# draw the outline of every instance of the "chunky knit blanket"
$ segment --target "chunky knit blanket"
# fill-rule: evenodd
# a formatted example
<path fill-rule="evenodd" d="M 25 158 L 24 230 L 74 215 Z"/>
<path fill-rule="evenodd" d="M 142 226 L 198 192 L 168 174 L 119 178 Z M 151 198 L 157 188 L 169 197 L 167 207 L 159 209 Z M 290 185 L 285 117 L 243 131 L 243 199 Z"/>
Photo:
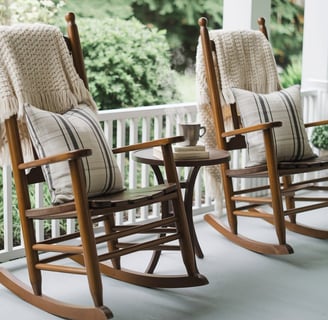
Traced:
<path fill-rule="evenodd" d="M 235 102 L 231 88 L 235 87 L 260 93 L 267 93 L 281 89 L 279 82 L 276 65 L 270 44 L 265 37 L 260 31 L 246 30 L 237 31 L 215 30 L 209 31 L 210 39 L 214 41 L 215 45 L 219 70 L 218 77 L 219 81 L 218 85 L 222 88 L 222 95 L 221 99 L 223 108 L 227 105 Z M 199 119 L 200 123 L 208 129 L 202 139 L 202 143 L 208 148 L 217 148 L 214 125 L 212 119 L 212 114 L 208 92 L 201 42 L 199 41 L 196 57 L 196 75 L 197 103 Z M 216 211 L 221 214 L 223 201 L 219 166 L 210 166 L 206 168 L 206 177 L 209 181 L 205 184 L 211 187 L 209 189 L 216 202 Z"/>
<path fill-rule="evenodd" d="M 16 113 L 19 120 L 20 132 L 23 144 L 23 154 L 30 159 L 31 153 L 30 143 L 27 134 L 23 116 L 24 104 L 29 104 L 45 110 L 62 113 L 81 103 L 87 103 L 93 110 L 97 109 L 93 100 L 77 73 L 62 34 L 57 27 L 43 24 L 23 24 L 12 26 L 0 26 L 0 128 L 1 132 L 0 149 L 0 164 L 9 164 L 9 158 L 3 121 Z"/>

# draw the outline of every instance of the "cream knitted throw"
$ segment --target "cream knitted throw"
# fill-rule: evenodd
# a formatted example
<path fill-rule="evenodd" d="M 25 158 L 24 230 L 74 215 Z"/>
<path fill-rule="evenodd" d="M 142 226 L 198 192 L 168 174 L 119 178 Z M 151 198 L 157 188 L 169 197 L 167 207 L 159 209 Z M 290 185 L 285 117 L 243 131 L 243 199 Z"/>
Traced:
<path fill-rule="evenodd" d="M 93 110 L 97 109 L 93 100 L 76 71 L 62 34 L 57 27 L 43 24 L 24 24 L 12 26 L 0 26 L 0 126 L 1 131 L 0 150 L 0 164 L 9 164 L 9 157 L 3 121 L 16 113 L 20 122 L 20 127 L 24 157 L 31 159 L 31 149 L 23 119 L 23 106 L 27 103 L 45 110 L 62 113 L 81 103 L 87 103 Z"/>
<path fill-rule="evenodd" d="M 280 86 L 275 62 L 270 44 L 262 33 L 258 31 L 246 30 L 235 31 L 215 30 L 209 31 L 210 39 L 214 41 L 215 45 L 219 69 L 219 75 L 221 83 L 219 85 L 222 89 L 222 106 L 235 102 L 231 88 L 236 87 L 260 93 L 267 93 L 279 90 Z M 203 59 L 203 55 L 200 41 L 199 41 L 196 58 L 196 75 L 197 103 L 199 119 L 202 125 L 206 127 L 207 131 L 205 135 L 202 139 L 202 143 L 208 148 L 216 148 L 215 130 L 212 119 L 212 115 L 206 80 L 205 68 Z M 205 184 L 211 187 L 209 188 L 215 200 L 216 206 L 216 211 L 221 214 L 223 205 L 222 190 L 219 166 L 210 166 L 206 168 L 206 177 L 209 181 Z"/>

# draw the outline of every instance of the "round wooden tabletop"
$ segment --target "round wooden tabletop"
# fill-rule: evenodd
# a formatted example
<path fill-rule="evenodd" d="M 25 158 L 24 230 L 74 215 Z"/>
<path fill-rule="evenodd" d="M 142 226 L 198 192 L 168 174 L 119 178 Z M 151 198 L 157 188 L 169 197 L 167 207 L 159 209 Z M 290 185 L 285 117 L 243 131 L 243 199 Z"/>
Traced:
<path fill-rule="evenodd" d="M 215 165 L 226 162 L 230 160 L 230 155 L 228 151 L 222 150 L 212 149 L 214 150 L 209 150 L 209 157 L 207 158 L 180 159 L 176 159 L 175 162 L 176 166 L 181 167 L 187 167 L 204 166 Z M 135 161 L 146 164 L 152 165 L 156 165 L 158 166 L 163 165 L 163 160 L 153 155 L 153 149 L 145 149 L 143 150 L 137 151 L 133 153 L 133 157 Z"/>

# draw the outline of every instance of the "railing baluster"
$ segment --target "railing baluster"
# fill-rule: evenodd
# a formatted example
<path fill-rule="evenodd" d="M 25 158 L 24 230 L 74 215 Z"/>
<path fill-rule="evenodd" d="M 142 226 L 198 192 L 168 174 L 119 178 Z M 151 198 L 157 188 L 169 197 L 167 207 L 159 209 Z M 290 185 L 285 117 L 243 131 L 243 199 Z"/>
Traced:
<path fill-rule="evenodd" d="M 41 183 L 39 183 L 34 186 L 35 194 L 35 207 L 38 208 L 43 207 L 44 203 L 43 198 L 44 193 L 43 192 L 43 184 Z M 39 220 L 35 222 L 36 237 L 37 241 L 45 240 L 44 239 L 44 222 L 43 220 Z"/>
<path fill-rule="evenodd" d="M 124 146 L 125 144 L 126 139 L 125 130 L 125 120 L 123 119 L 119 119 L 117 120 L 116 137 L 117 143 L 117 147 Z M 125 169 L 125 154 L 119 154 L 118 153 L 117 158 L 118 165 L 124 177 Z M 115 216 L 115 220 L 117 224 L 122 224 L 123 222 L 123 218 L 121 214 L 116 214 Z"/>
<path fill-rule="evenodd" d="M 136 188 L 137 186 L 137 165 L 135 161 L 133 161 L 132 154 L 131 152 L 129 155 L 128 170 L 129 184 L 129 188 Z M 130 145 L 138 143 L 138 119 L 134 118 L 133 118 L 129 120 L 129 140 L 128 144 Z M 132 209 L 128 211 L 128 222 L 132 223 L 136 222 L 137 218 L 137 211 L 136 209 Z"/>
<path fill-rule="evenodd" d="M 141 187 L 145 187 L 150 185 L 150 175 L 151 175 L 150 171 L 150 167 L 147 165 L 138 163 L 138 167 L 140 168 L 141 172 L 141 182 L 140 180 Z M 150 122 L 150 117 L 146 116 L 145 115 L 142 119 L 141 123 L 142 133 L 141 132 L 142 141 L 149 141 L 150 139 L 150 126 L 151 120 Z M 148 207 L 145 207 L 141 208 L 141 219 L 147 219 L 149 216 Z"/>

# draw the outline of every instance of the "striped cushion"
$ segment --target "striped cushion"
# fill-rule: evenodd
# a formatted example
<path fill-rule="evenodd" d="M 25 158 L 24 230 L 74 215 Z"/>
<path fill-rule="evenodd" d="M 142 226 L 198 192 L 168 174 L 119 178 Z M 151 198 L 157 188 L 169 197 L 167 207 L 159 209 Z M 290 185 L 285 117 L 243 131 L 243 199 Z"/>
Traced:
<path fill-rule="evenodd" d="M 274 128 L 274 137 L 278 161 L 292 161 L 311 158 L 315 156 L 310 146 L 303 122 L 300 91 L 300 85 L 295 85 L 277 92 L 266 94 L 260 94 L 240 89 L 233 89 L 233 93 L 235 97 L 237 106 L 240 113 L 242 123 L 244 127 L 255 125 L 261 123 L 275 121 L 280 121 L 283 123 L 282 127 Z M 246 134 L 249 162 L 250 165 L 261 164 L 265 162 L 265 152 L 262 131 Z"/>
<path fill-rule="evenodd" d="M 25 106 L 26 121 L 32 142 L 36 150 L 38 157 L 41 158 L 77 149 L 92 149 L 92 155 L 88 157 L 83 158 L 83 164 L 85 172 L 87 191 L 90 196 L 114 192 L 122 189 L 122 178 L 114 156 L 106 141 L 101 128 L 98 122 L 96 114 L 86 105 L 79 105 L 79 106 L 63 114 L 54 113 L 38 109 L 32 106 Z M 73 199 L 70 174 L 67 161 L 59 163 L 43 166 L 43 172 L 52 196 L 52 202 L 55 204 L 66 202 Z"/>

